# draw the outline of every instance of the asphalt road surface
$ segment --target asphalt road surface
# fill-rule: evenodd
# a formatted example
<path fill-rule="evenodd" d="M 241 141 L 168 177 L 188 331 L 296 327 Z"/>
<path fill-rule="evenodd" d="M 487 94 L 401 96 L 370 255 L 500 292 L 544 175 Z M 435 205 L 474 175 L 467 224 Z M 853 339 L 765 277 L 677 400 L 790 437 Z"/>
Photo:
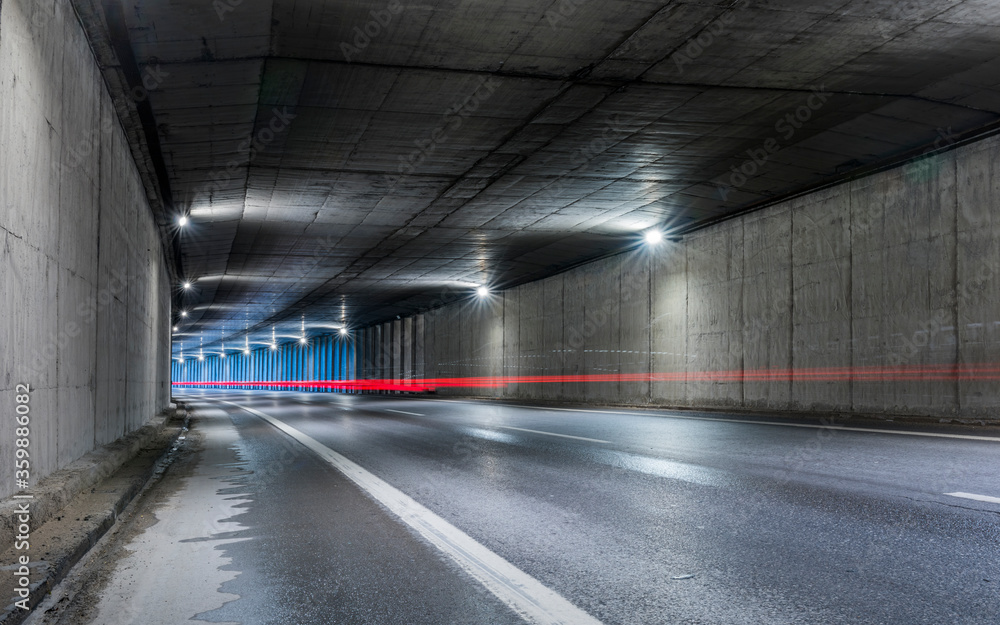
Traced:
<path fill-rule="evenodd" d="M 255 624 L 630 624 L 864 624 L 1000 624 L 1000 438 L 957 429 L 876 431 L 847 422 L 831 428 L 804 423 L 760 423 L 768 418 L 593 408 L 539 408 L 489 402 L 327 394 L 187 391 L 195 409 L 192 466 L 170 474 L 151 510 L 156 519 L 135 530 L 103 584 L 88 621 L 101 624 L 207 622 Z"/>

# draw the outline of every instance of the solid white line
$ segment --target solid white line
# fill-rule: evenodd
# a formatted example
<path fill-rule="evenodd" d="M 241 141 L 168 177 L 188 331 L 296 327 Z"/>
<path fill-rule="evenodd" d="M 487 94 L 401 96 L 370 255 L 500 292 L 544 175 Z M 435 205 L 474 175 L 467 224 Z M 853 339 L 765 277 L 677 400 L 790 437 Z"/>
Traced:
<path fill-rule="evenodd" d="M 262 412 L 227 401 L 221 401 L 262 418 L 304 445 L 344 474 L 375 500 L 384 506 L 454 561 L 527 622 L 542 625 L 602 625 L 600 622 L 530 576 L 517 568 L 411 498 L 360 466 L 297 429 Z"/>
<path fill-rule="evenodd" d="M 563 434 L 541 431 L 530 429 L 515 427 L 511 426 L 495 425 L 494 427 L 545 435 L 565 438 L 604 444 L 611 444 L 610 441 Z"/>
<path fill-rule="evenodd" d="M 616 415 L 639 416 L 647 416 L 676 419 L 725 422 L 742 424 L 790 427 L 899 435 L 925 437 L 959 439 L 993 442 L 1000 442 L 1000 437 L 919 432 L 853 427 L 830 425 L 802 424 L 767 421 L 691 416 L 661 413 L 651 413 L 550 407 L 510 404 L 493 404 L 494 407 L 514 407 L 539 411 L 559 411 Z M 485 404 L 472 401 L 462 400 L 439 400 L 434 401 L 454 403 L 469 403 L 481 406 Z"/>
<path fill-rule="evenodd" d="M 418 413 L 411 412 L 399 410 L 384 408 L 383 410 L 391 412 L 398 413 L 415 416 L 425 416 L 425 415 Z"/>
<path fill-rule="evenodd" d="M 960 492 L 954 492 L 952 493 L 945 493 L 945 495 L 979 501 L 997 504 L 1000 504 L 1000 497 L 996 497 Z"/>

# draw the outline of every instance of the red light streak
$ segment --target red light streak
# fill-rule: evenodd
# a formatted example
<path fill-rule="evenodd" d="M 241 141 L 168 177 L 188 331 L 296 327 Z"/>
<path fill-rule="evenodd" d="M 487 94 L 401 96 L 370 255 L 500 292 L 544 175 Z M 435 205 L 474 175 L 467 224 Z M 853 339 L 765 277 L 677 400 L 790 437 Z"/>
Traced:
<path fill-rule="evenodd" d="M 834 382 L 842 381 L 865 382 L 942 381 L 1000 381 L 1000 365 L 991 363 L 957 365 L 907 365 L 891 367 L 843 367 L 677 372 L 583 374 L 569 375 L 493 376 L 428 378 L 405 380 L 383 379 L 285 381 L 227 381 L 173 382 L 177 386 L 260 387 L 350 390 L 379 390 L 413 392 L 426 392 L 441 388 L 496 388 L 522 384 L 651 382 L 668 383 L 706 382 L 723 383 L 748 382 Z"/>

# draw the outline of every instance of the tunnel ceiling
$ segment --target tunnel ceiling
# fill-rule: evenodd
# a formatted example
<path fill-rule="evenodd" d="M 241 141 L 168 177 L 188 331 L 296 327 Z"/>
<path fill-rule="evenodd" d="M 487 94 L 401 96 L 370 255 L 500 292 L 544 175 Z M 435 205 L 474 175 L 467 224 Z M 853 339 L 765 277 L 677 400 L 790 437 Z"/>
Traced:
<path fill-rule="evenodd" d="M 180 210 L 190 212 L 191 224 L 178 234 L 180 265 L 195 287 L 179 297 L 191 315 L 180 321 L 173 349 L 243 344 L 248 327 L 251 343 L 298 334 L 304 320 L 310 334 L 347 324 L 355 327 L 418 311 L 450 298 L 465 296 L 473 284 L 513 286 L 634 245 L 643 230 L 654 226 L 679 235 L 725 217 L 991 127 L 1000 118 L 1000 5 L 993 0 L 678 2 L 564 0 L 555 2 L 274 0 L 73 0 L 103 69 L 164 228 Z"/>

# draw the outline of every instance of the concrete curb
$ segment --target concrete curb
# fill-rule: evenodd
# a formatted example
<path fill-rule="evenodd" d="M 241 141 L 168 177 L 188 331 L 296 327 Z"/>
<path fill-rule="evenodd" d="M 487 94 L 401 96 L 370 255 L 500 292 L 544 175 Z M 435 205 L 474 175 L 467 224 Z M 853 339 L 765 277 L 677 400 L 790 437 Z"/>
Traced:
<path fill-rule="evenodd" d="M 17 553 L 14 549 L 14 501 L 0 502 L 0 512 L 3 516 L 2 532 L 7 543 L 1 566 L 11 572 L 0 586 L 8 596 L 4 598 L 8 603 L 0 612 L 0 625 L 16 625 L 23 622 L 33 610 L 69 571 L 114 525 L 119 515 L 143 489 L 153 476 L 165 470 L 167 464 L 162 461 L 176 448 L 176 437 L 182 429 L 166 438 L 165 427 L 170 419 L 186 417 L 188 412 L 183 408 L 167 410 L 150 420 L 145 426 L 109 445 L 88 454 L 68 467 L 48 476 L 29 492 L 35 496 L 31 503 L 31 582 L 28 603 L 32 610 L 22 610 L 13 602 L 21 598 L 13 595 L 13 574 Z M 46 522 L 58 520 L 80 514 L 75 523 L 68 521 L 56 527 L 46 527 Z M 88 491 L 95 500 L 89 507 L 76 497 Z M 37 553 L 46 550 L 42 557 Z"/>
<path fill-rule="evenodd" d="M 85 491 L 109 476 L 158 436 L 168 421 L 184 411 L 176 408 L 168 409 L 148 421 L 143 427 L 101 448 L 88 453 L 68 466 L 45 477 L 28 490 L 34 497 L 29 505 L 33 528 L 45 523 L 69 503 L 76 495 Z M 13 543 L 16 535 L 14 513 L 16 502 L 9 498 L 0 502 L 0 544 L 5 548 Z"/>

